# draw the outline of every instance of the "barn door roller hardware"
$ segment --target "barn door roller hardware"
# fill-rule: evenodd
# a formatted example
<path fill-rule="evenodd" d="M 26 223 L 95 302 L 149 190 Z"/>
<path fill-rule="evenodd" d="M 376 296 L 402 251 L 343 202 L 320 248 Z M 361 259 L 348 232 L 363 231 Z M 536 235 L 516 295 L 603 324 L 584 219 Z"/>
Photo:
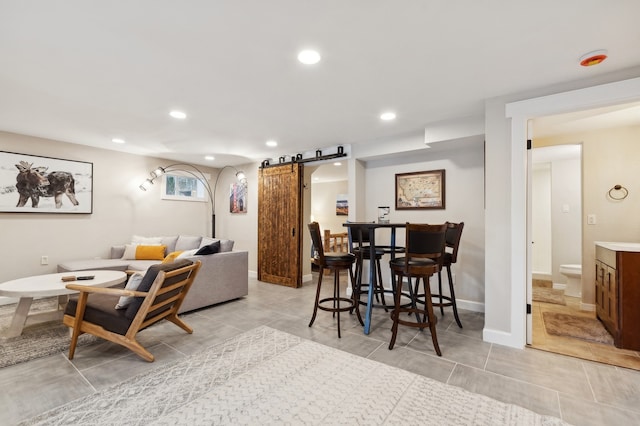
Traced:
<path fill-rule="evenodd" d="M 273 164 L 270 163 L 270 160 L 266 160 L 262 161 L 260 168 L 268 168 L 270 167 L 288 164 L 313 162 L 314 161 L 320 161 L 333 159 L 347 156 L 342 146 L 337 146 L 337 153 L 331 154 L 323 155 L 321 150 L 315 150 L 315 156 L 313 157 L 304 158 L 301 153 L 291 155 L 289 161 L 286 161 L 286 155 L 280 156 L 277 163 Z"/>

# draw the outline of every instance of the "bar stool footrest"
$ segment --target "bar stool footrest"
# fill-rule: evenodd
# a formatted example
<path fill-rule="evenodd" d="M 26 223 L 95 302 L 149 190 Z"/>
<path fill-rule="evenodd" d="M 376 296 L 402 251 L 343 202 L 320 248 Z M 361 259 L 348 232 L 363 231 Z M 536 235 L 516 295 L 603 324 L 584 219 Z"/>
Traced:
<path fill-rule="evenodd" d="M 318 300 L 318 309 L 331 312 L 347 312 L 352 310 L 355 306 L 352 299 L 340 297 L 341 298 L 326 298 Z M 334 302 L 338 300 L 347 304 L 339 308 L 333 307 L 322 306 L 323 302 L 324 303 Z"/>

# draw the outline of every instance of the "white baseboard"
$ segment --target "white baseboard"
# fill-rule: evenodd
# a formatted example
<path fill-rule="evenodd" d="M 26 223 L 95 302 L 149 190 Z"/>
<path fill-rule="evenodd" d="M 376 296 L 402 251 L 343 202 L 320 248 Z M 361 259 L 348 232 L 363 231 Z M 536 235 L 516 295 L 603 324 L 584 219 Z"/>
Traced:
<path fill-rule="evenodd" d="M 483 330 L 483 341 L 491 343 L 494 343 L 519 349 L 524 349 L 524 346 L 514 341 L 514 336 L 510 333 L 502 331 L 485 328 Z"/>
<path fill-rule="evenodd" d="M 249 270 L 248 273 L 248 277 L 251 278 L 257 279 L 257 271 L 253 271 Z"/>
<path fill-rule="evenodd" d="M 582 302 L 580 304 L 580 309 L 586 311 L 594 312 L 596 311 L 596 307 L 595 304 L 589 304 Z"/>
<path fill-rule="evenodd" d="M 553 284 L 552 288 L 555 289 L 565 290 L 566 288 L 566 284 L 564 283 L 557 283 L 553 282 Z"/>
<path fill-rule="evenodd" d="M 485 311 L 485 304 L 480 302 L 465 300 L 461 300 L 463 299 L 456 298 L 457 307 L 460 309 L 463 309 L 475 312 L 480 312 L 484 313 Z"/>

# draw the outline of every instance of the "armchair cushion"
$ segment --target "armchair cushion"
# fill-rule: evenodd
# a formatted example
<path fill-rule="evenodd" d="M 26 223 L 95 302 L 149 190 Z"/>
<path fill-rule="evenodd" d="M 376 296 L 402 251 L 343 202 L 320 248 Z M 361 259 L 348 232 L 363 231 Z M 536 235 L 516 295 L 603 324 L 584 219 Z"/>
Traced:
<path fill-rule="evenodd" d="M 91 303 L 86 306 L 83 320 L 96 324 L 102 324 L 106 330 L 122 335 L 126 333 L 132 321 L 132 319 L 126 317 L 125 310 L 118 310 L 114 308 L 115 297 L 110 295 L 96 294 L 91 294 L 90 299 Z M 71 297 L 65 309 L 65 315 L 69 315 L 75 317 L 78 301 L 77 297 Z"/>
<path fill-rule="evenodd" d="M 143 292 L 148 292 L 157 276 L 160 271 L 164 271 L 166 272 L 175 270 L 192 264 L 193 262 L 187 259 L 181 259 L 171 263 L 161 264 L 154 265 L 150 267 L 140 283 L 137 290 Z M 142 304 L 144 301 L 144 297 L 135 297 L 128 306 L 125 312 L 125 317 L 131 320 L 135 317 Z"/>
<path fill-rule="evenodd" d="M 77 284 L 66 284 L 67 289 L 81 292 L 78 296 L 73 298 L 67 305 L 63 319 L 63 323 L 72 329 L 69 351 L 69 360 L 73 359 L 79 336 L 85 332 L 105 339 L 113 343 L 126 347 L 147 361 L 152 362 L 155 357 L 136 340 L 138 332 L 160 321 L 168 320 L 190 334 L 194 330 L 177 316 L 178 311 L 194 280 L 202 264 L 200 261 L 193 262 L 186 260 L 167 264 L 154 265 L 143 278 L 137 291 L 125 290 L 121 288 L 101 288 Z M 123 295 L 132 295 L 136 297 L 126 310 L 116 310 L 114 304 L 117 297 Z M 139 305 L 132 309 L 135 304 Z"/>

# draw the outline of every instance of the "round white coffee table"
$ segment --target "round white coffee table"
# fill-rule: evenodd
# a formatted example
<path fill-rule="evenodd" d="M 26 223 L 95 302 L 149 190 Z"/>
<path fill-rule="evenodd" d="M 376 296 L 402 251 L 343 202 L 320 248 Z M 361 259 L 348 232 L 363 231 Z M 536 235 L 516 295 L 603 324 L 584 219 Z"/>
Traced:
<path fill-rule="evenodd" d="M 20 335 L 27 324 L 54 320 L 62 317 L 69 295 L 77 292 L 68 289 L 64 286 L 72 283 L 100 287 L 109 287 L 124 282 L 126 278 L 126 273 L 121 271 L 99 270 L 92 270 L 88 271 L 80 271 L 50 274 L 27 277 L 5 282 L 0 284 L 0 296 L 20 298 L 10 326 L 7 332 L 3 337 L 15 337 Z M 58 296 L 58 306 L 55 310 L 28 315 L 34 297 L 46 297 L 49 296 Z M 95 276 L 89 280 L 62 281 L 62 276 Z"/>

